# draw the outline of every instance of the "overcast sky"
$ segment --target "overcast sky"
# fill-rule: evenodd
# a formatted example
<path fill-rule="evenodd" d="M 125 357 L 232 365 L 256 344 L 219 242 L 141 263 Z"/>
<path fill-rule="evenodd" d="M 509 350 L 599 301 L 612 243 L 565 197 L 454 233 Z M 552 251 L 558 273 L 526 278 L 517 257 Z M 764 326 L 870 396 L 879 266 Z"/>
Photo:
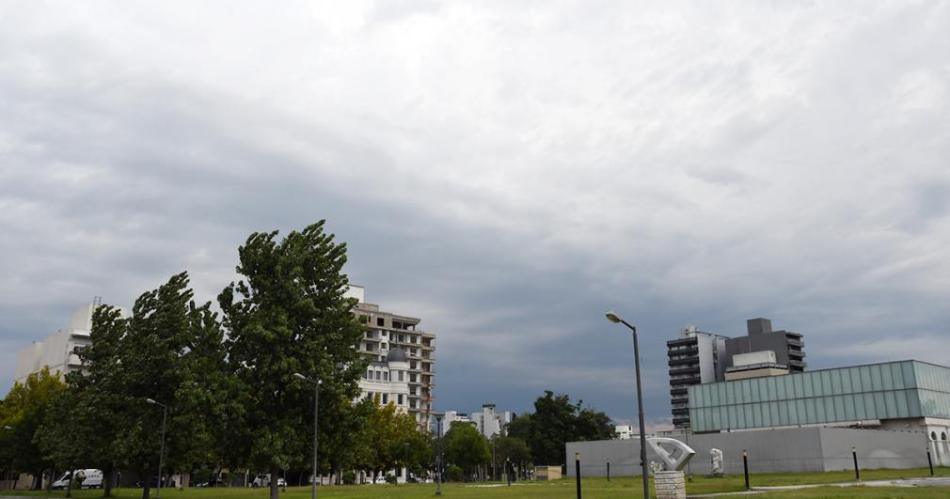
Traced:
<path fill-rule="evenodd" d="M 348 274 L 385 310 L 418 317 L 438 336 L 436 408 L 469 411 L 493 401 L 500 409 L 525 410 L 544 389 L 568 393 L 622 421 L 635 415 L 631 337 L 603 317 L 612 308 L 641 327 L 647 418 L 656 423 L 669 418 L 665 343 L 689 323 L 720 334 L 743 335 L 747 317 L 771 317 L 775 327 L 802 332 L 810 368 L 910 358 L 946 363 L 950 343 L 950 5 L 945 2 L 726 2 L 522 1 L 226 2 L 2 2 L 0 11 L 0 392 L 12 384 L 15 351 L 67 324 L 72 309 L 96 296 L 122 306 L 182 269 L 191 272 L 199 300 L 211 300 L 234 276 L 238 247 L 252 231 L 301 228 L 320 218 L 349 248 Z"/>

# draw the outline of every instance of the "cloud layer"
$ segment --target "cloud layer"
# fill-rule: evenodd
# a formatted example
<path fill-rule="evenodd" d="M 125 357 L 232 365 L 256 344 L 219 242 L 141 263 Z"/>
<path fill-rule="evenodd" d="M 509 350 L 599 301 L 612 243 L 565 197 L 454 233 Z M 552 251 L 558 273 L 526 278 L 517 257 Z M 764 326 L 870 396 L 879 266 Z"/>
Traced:
<path fill-rule="evenodd" d="M 322 217 L 350 249 L 349 273 L 383 309 L 417 316 L 438 335 L 437 408 L 467 410 L 489 401 L 520 412 L 544 389 L 567 392 L 623 421 L 634 416 L 631 339 L 602 318 L 612 308 L 641 325 L 648 416 L 657 421 L 669 416 L 664 342 L 689 323 L 724 334 L 742 334 L 746 317 L 770 316 L 778 327 L 804 332 L 811 368 L 907 357 L 946 362 L 950 294 L 950 99 L 950 8 L 942 2 L 861 2 L 850 5 L 579 2 L 286 2 L 273 6 L 231 1 L 198 5 L 169 3 L 104 5 L 32 2 L 0 8 L 0 251 L 0 388 L 8 387 L 16 350 L 66 324 L 70 309 L 97 294 L 122 306 L 182 268 L 191 272 L 199 297 L 210 300 L 233 276 L 237 247 L 252 230 L 295 229 Z"/>

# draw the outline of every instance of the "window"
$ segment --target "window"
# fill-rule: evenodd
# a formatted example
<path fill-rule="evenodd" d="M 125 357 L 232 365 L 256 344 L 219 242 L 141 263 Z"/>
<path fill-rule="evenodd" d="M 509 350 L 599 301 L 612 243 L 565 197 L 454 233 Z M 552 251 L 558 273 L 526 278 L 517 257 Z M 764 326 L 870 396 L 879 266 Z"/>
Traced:
<path fill-rule="evenodd" d="M 947 433 L 945 432 L 941 432 L 941 440 L 945 441 L 948 440 Z"/>
<path fill-rule="evenodd" d="M 396 372 L 398 372 L 398 381 L 402 382 L 403 380 L 404 382 L 404 371 L 400 371 L 402 370 Z"/>
<path fill-rule="evenodd" d="M 375 371 L 375 380 L 381 380 L 381 375 L 380 371 Z"/>
<path fill-rule="evenodd" d="M 387 372 L 383 372 L 383 379 L 384 381 L 388 381 L 389 379 L 389 373 Z"/>
<path fill-rule="evenodd" d="M 385 404 L 383 405 L 388 404 L 388 394 L 384 393 L 383 395 L 382 393 L 382 403 Z"/>
<path fill-rule="evenodd" d="M 359 318 L 359 322 L 362 324 L 367 324 L 369 320 L 369 317 L 365 315 L 360 315 Z"/>
<path fill-rule="evenodd" d="M 397 397 L 398 405 L 403 405 L 404 403 L 404 398 L 403 394 L 398 394 Z"/>
<path fill-rule="evenodd" d="M 937 440 L 936 432 L 931 431 L 931 440 Z"/>
<path fill-rule="evenodd" d="M 376 321 L 377 326 L 382 327 L 383 327 L 385 323 L 384 318 L 380 317 L 378 317 Z"/>

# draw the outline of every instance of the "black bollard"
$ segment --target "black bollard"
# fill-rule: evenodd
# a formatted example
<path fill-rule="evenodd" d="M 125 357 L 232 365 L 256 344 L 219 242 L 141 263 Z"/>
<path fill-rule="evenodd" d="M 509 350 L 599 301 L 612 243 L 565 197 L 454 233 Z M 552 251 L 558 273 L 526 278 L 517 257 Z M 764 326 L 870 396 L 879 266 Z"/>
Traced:
<path fill-rule="evenodd" d="M 930 474 L 932 476 L 934 476 L 934 469 L 931 454 L 929 447 L 927 449 L 927 457 Z"/>
<path fill-rule="evenodd" d="M 854 465 L 855 476 L 855 480 L 859 481 L 860 479 L 860 473 L 856 451 L 855 447 L 852 447 L 852 453 Z"/>
<path fill-rule="evenodd" d="M 606 469 L 607 481 L 610 481 L 610 462 L 607 462 L 606 465 Z"/>
<path fill-rule="evenodd" d="M 579 453 L 575 453 L 575 460 L 576 482 L 576 495 L 577 499 L 582 499 L 581 484 L 581 478 L 580 457 Z"/>
<path fill-rule="evenodd" d="M 744 471 L 745 489 L 748 490 L 750 489 L 749 471 L 748 466 L 748 454 L 746 450 L 743 450 L 743 463 Z"/>

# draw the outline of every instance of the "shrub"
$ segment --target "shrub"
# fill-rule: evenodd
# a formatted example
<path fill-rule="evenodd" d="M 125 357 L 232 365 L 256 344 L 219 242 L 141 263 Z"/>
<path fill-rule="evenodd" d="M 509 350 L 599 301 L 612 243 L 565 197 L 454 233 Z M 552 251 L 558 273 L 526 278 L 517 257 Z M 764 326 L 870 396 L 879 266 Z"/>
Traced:
<path fill-rule="evenodd" d="M 459 466 L 455 465 L 450 465 L 446 470 L 446 476 L 449 481 L 463 481 L 464 477 L 463 470 Z"/>
<path fill-rule="evenodd" d="M 395 475 L 391 474 L 387 474 L 385 478 L 386 482 L 390 484 L 396 484 L 397 482 L 397 478 Z"/>
<path fill-rule="evenodd" d="M 356 483 L 356 474 L 353 470 L 348 470 L 343 473 L 342 477 L 344 485 L 351 485 Z"/>

